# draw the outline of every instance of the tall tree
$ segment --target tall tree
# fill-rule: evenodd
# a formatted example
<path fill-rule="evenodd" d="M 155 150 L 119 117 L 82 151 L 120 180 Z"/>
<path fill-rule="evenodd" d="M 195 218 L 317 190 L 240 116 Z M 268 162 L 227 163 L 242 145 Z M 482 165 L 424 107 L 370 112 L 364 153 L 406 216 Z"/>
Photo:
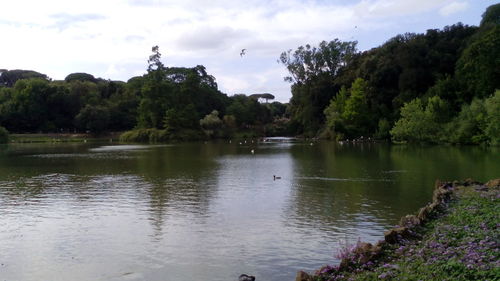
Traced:
<path fill-rule="evenodd" d="M 357 42 L 344 42 L 337 39 L 329 42 L 322 41 L 318 47 L 307 45 L 298 47 L 295 51 L 289 50 L 281 54 L 280 58 L 280 62 L 285 65 L 289 72 L 290 76 L 284 77 L 285 81 L 293 82 L 292 89 L 292 97 L 290 101 L 291 120 L 299 125 L 299 132 L 312 136 L 316 134 L 324 122 L 324 118 L 323 111 L 335 93 L 340 89 L 339 85 L 335 84 L 335 79 L 340 72 L 342 68 L 346 66 L 356 53 L 356 46 Z"/>

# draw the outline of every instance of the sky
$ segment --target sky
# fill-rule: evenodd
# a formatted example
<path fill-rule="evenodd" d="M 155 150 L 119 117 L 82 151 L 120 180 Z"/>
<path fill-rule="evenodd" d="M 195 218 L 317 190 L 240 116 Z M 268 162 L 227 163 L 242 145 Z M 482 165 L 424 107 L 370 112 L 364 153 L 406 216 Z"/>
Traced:
<path fill-rule="evenodd" d="M 152 46 L 158 45 L 164 65 L 190 67 L 203 64 L 209 73 L 215 77 L 220 90 L 229 95 L 240 93 L 249 94 L 268 92 L 275 95 L 277 101 L 287 102 L 291 96 L 290 84 L 282 79 L 288 74 L 285 66 L 277 62 L 281 52 L 307 44 L 314 45 L 337 38 L 344 41 L 358 41 L 358 50 L 363 51 L 379 46 L 392 37 L 407 32 L 423 33 L 428 29 L 438 29 L 460 22 L 469 25 L 478 25 L 486 8 L 498 1 L 479 0 L 262 0 L 47 0 L 0 0 L 0 69 L 28 69 L 43 73 L 55 80 L 64 79 L 69 73 L 84 72 L 106 79 L 126 81 L 132 77 L 145 74 Z M 241 49 L 246 49 L 245 55 L 240 56 Z"/>

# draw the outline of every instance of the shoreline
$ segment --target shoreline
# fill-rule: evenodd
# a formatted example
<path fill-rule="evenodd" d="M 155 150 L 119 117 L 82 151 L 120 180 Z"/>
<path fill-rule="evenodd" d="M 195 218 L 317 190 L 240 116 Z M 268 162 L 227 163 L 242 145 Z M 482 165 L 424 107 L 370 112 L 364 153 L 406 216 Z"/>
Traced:
<path fill-rule="evenodd" d="M 419 210 L 416 215 L 409 215 L 402 217 L 398 225 L 384 233 L 384 239 L 374 245 L 362 242 L 339 250 L 338 256 L 341 260 L 340 264 L 323 266 L 311 274 L 300 270 L 296 276 L 296 281 L 357 280 L 446 280 L 448 275 L 453 280 L 493 280 L 495 276 L 500 276 L 500 265 L 498 261 L 500 256 L 498 241 L 500 236 L 496 230 L 500 224 L 499 212 L 500 190 L 500 179 L 491 180 L 485 184 L 468 179 L 462 182 L 444 182 L 436 181 L 432 202 Z"/>
<path fill-rule="evenodd" d="M 112 132 L 100 135 L 95 135 L 84 133 L 35 133 L 9 134 L 9 143 L 44 143 L 67 142 L 84 142 L 91 141 L 89 142 L 98 141 L 118 141 L 119 137 L 122 132 Z"/>

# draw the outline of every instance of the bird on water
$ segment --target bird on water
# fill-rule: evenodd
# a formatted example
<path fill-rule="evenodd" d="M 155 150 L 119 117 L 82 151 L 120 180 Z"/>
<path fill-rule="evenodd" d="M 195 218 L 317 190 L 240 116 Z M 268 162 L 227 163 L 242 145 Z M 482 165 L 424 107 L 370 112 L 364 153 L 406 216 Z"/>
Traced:
<path fill-rule="evenodd" d="M 255 281 L 255 277 L 254 276 L 250 276 L 245 274 L 241 274 L 239 277 L 238 281 Z"/>

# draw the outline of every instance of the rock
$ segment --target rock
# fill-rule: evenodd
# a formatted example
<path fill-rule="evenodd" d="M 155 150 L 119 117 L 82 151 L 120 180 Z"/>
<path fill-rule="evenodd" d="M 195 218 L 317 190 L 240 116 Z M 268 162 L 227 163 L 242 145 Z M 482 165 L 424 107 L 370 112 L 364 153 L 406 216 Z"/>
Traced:
<path fill-rule="evenodd" d="M 427 205 L 427 206 L 420 209 L 417 216 L 420 221 L 423 222 L 427 221 L 429 219 L 431 214 L 433 210 L 430 206 L 431 205 Z"/>
<path fill-rule="evenodd" d="M 435 181 L 434 188 L 436 189 L 440 188 L 442 186 L 442 182 L 438 179 Z"/>
<path fill-rule="evenodd" d="M 485 185 L 489 188 L 499 188 L 500 186 L 500 177 L 499 179 L 495 179 L 488 181 Z"/>
<path fill-rule="evenodd" d="M 343 258 L 340 263 L 338 268 L 340 271 L 345 270 L 350 270 L 350 268 L 365 264 L 374 259 L 381 253 L 383 242 L 379 241 L 375 246 L 369 243 L 362 242 L 358 242 L 357 246 L 352 251 L 349 257 Z"/>
<path fill-rule="evenodd" d="M 476 186 L 473 188 L 477 191 L 488 191 L 490 188 L 484 185 L 480 185 L 482 186 Z"/>
<path fill-rule="evenodd" d="M 433 194 L 433 203 L 437 202 L 438 203 L 444 202 L 449 199 L 450 195 L 451 195 L 452 191 L 451 189 L 447 189 L 445 186 L 441 186 L 441 187 L 435 190 Z"/>
<path fill-rule="evenodd" d="M 379 240 L 375 245 L 376 247 L 380 247 L 381 250 L 384 246 L 385 246 L 387 242 L 384 240 Z"/>
<path fill-rule="evenodd" d="M 474 180 L 470 178 L 466 179 L 462 184 L 465 186 L 469 186 L 472 185 L 482 184 L 481 183 Z"/>
<path fill-rule="evenodd" d="M 397 244 L 402 239 L 407 238 L 411 235 L 406 227 L 398 227 L 396 228 L 395 228 L 385 232 L 384 235 L 385 241 L 390 244 Z"/>
<path fill-rule="evenodd" d="M 297 272 L 297 273 L 295 281 L 311 281 L 313 280 L 311 276 L 305 272 L 304 271 L 301 271 Z"/>
<path fill-rule="evenodd" d="M 316 276 L 320 276 L 321 275 L 330 273 L 336 270 L 336 268 L 329 265 L 326 265 L 315 271 L 316 272 L 312 275 Z"/>
<path fill-rule="evenodd" d="M 359 244 L 358 242 L 358 246 L 354 251 L 355 255 L 358 257 L 358 261 L 362 264 L 364 264 L 371 260 L 380 254 L 381 250 L 381 246 L 375 246 L 369 243 L 361 242 Z"/>
<path fill-rule="evenodd" d="M 254 276 L 250 276 L 245 274 L 241 274 L 239 277 L 238 281 L 255 281 L 255 277 Z"/>
<path fill-rule="evenodd" d="M 408 215 L 406 216 L 401 218 L 399 225 L 410 228 L 420 225 L 421 221 L 420 220 L 417 216 L 413 215 Z"/>

